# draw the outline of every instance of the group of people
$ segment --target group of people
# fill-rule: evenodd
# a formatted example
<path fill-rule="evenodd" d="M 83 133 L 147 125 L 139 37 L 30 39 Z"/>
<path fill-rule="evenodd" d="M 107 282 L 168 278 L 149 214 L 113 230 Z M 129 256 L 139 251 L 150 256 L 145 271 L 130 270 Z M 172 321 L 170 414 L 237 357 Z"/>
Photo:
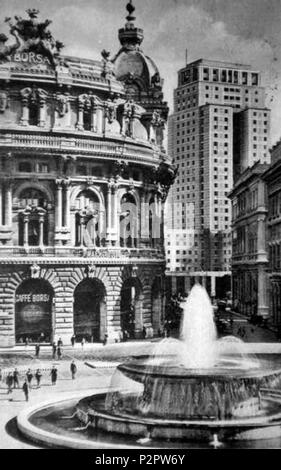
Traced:
<path fill-rule="evenodd" d="M 21 387 L 24 393 L 26 401 L 28 401 L 29 397 L 29 391 L 32 386 L 32 381 L 34 376 L 35 377 L 37 384 L 37 388 L 40 388 L 41 379 L 42 377 L 42 373 L 40 369 L 36 370 L 35 374 L 33 374 L 33 373 L 30 368 L 29 368 L 25 374 L 23 383 Z M 20 384 L 19 379 L 20 374 L 17 368 L 15 368 L 13 372 L 9 372 L 6 378 L 7 392 L 9 394 L 13 393 L 13 389 L 18 389 L 20 388 Z"/>
<path fill-rule="evenodd" d="M 35 342 L 37 343 L 41 343 L 48 342 L 49 338 L 45 337 L 45 335 L 42 331 L 41 334 L 36 338 L 38 339 L 28 337 L 22 338 L 24 337 L 20 337 L 17 342 L 22 344 L 26 344 L 24 345 L 27 346 Z"/>
<path fill-rule="evenodd" d="M 23 383 L 21 387 L 24 393 L 26 401 L 30 400 L 29 399 L 29 395 L 30 391 L 33 387 L 33 380 L 35 377 L 36 383 L 36 388 L 40 388 L 41 384 L 42 374 L 41 370 L 39 368 L 34 372 L 29 368 L 24 375 Z M 19 382 L 20 373 L 16 367 L 13 372 L 11 370 L 8 374 L 6 378 L 7 394 L 11 394 L 14 389 L 20 389 L 20 380 Z M 58 376 L 58 370 L 54 364 L 50 372 L 51 382 L 52 386 L 56 385 Z M 70 365 L 71 376 L 73 380 L 76 378 L 77 366 L 74 360 L 73 360 Z M 0 369 L 0 378 L 2 381 L 2 375 Z"/>

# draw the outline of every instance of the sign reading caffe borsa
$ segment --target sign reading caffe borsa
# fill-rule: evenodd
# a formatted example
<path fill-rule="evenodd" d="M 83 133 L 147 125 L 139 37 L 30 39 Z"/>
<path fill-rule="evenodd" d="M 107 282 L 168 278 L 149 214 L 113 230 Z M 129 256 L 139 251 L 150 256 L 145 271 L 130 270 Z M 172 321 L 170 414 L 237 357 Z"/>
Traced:
<path fill-rule="evenodd" d="M 15 300 L 17 302 L 31 303 L 38 302 L 49 302 L 50 298 L 51 297 L 47 294 L 36 294 L 28 293 L 26 294 L 17 294 Z"/>
<path fill-rule="evenodd" d="M 16 62 L 24 62 L 34 64 L 46 64 L 50 65 L 50 63 L 49 59 L 41 54 L 37 54 L 33 52 L 18 52 L 13 55 L 12 59 Z"/>

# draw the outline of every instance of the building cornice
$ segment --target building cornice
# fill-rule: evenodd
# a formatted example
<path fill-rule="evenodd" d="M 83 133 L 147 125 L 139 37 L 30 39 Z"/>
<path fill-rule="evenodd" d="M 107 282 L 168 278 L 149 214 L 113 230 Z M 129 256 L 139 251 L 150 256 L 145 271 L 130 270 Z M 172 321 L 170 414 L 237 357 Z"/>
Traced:
<path fill-rule="evenodd" d="M 75 154 L 77 157 L 82 156 L 91 156 L 100 159 L 120 159 L 141 163 L 154 164 L 164 160 L 168 160 L 168 155 L 160 153 L 159 149 L 145 142 L 138 141 L 128 138 L 105 135 L 91 136 L 80 133 L 74 131 L 66 133 L 58 133 L 48 130 L 39 132 L 23 130 L 24 129 L 8 130 L 0 129 L 0 141 L 1 153 L 29 151 L 27 153 L 45 154 L 43 155 L 64 154 L 68 155 Z M 106 138 L 106 143 L 103 139 Z"/>

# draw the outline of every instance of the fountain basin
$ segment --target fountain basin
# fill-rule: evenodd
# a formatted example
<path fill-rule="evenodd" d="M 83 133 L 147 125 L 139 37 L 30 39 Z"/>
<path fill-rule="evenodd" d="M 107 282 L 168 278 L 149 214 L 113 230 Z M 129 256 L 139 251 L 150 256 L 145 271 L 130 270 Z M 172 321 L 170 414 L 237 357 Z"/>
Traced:
<path fill-rule="evenodd" d="M 210 369 L 187 369 L 183 367 L 171 365 L 151 365 L 142 360 L 135 360 L 131 362 L 122 364 L 117 367 L 117 371 L 133 381 L 142 384 L 142 388 L 135 392 L 109 392 L 105 404 L 106 411 L 113 415 L 130 415 L 142 417 L 166 419 L 193 420 L 199 419 L 210 420 L 225 420 L 237 417 L 252 417 L 260 414 L 262 410 L 260 388 L 278 389 L 281 384 L 281 370 L 270 370 L 270 364 L 265 361 L 260 363 L 260 369 L 232 369 L 218 367 Z"/>
<path fill-rule="evenodd" d="M 281 392 L 276 392 L 273 399 L 265 392 L 262 399 L 265 414 L 261 416 L 236 419 L 223 420 L 197 419 L 190 420 L 186 419 L 177 419 L 153 418 L 137 416 L 126 414 L 112 414 L 106 411 L 105 407 L 106 395 L 104 394 L 94 395 L 81 400 L 76 407 L 78 417 L 84 424 L 88 424 L 95 429 L 101 429 L 110 434 L 133 435 L 137 438 L 149 437 L 153 442 L 158 440 L 173 441 L 197 441 L 210 442 L 216 433 L 220 441 L 234 440 L 267 439 L 281 436 Z"/>

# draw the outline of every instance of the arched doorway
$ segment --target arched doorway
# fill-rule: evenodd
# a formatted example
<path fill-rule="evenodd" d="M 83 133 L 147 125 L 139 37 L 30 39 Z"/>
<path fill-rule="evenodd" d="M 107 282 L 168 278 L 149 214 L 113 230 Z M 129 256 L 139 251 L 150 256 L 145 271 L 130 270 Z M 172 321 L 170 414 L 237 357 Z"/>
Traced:
<path fill-rule="evenodd" d="M 74 294 L 74 333 L 78 342 L 83 338 L 91 342 L 101 340 L 101 330 L 102 320 L 106 320 L 105 303 L 105 298 L 106 292 L 103 283 L 97 279 L 86 279 L 81 281 L 76 288 Z"/>
<path fill-rule="evenodd" d="M 142 334 L 141 333 L 143 325 L 142 318 L 142 290 L 140 282 L 137 278 L 130 278 L 125 280 L 122 286 L 121 292 L 121 296 L 120 311 L 121 316 L 120 320 L 122 333 L 127 332 L 127 337 L 131 339 L 135 338 L 138 334 Z"/>
<path fill-rule="evenodd" d="M 32 342 L 42 341 L 40 342 L 50 342 L 52 339 L 52 309 L 54 294 L 53 289 L 47 281 L 40 279 L 28 279 L 30 280 L 23 281 L 17 289 L 15 297 L 15 335 L 16 343 L 23 343 L 27 337 Z"/>

